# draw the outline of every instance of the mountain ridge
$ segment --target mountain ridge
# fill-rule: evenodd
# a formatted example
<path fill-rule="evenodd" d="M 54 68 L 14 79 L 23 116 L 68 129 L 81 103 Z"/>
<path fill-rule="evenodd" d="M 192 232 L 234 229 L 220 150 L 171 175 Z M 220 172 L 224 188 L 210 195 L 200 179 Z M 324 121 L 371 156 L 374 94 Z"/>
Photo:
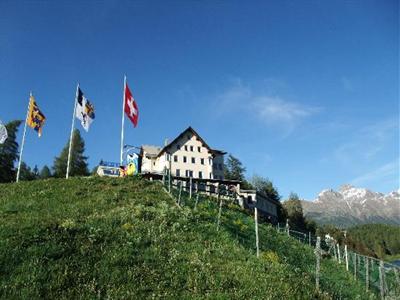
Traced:
<path fill-rule="evenodd" d="M 349 184 L 345 184 L 336 191 L 332 189 L 325 189 L 320 192 L 314 201 L 302 200 L 304 215 L 320 224 L 330 224 L 342 227 L 346 227 L 371 223 L 378 223 L 396 225 L 400 225 L 400 191 L 393 191 L 387 194 L 372 191 L 365 188 L 361 188 L 355 187 Z"/>

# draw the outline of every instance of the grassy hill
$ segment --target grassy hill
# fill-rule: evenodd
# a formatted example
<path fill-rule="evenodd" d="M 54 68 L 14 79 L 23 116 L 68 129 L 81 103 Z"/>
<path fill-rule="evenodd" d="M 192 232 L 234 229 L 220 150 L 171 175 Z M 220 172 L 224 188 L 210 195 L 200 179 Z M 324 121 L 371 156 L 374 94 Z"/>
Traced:
<path fill-rule="evenodd" d="M 329 260 L 322 260 L 321 293 L 315 292 L 315 258 L 311 248 L 276 232 L 273 228 L 264 225 L 260 226 L 260 237 L 261 257 L 256 259 L 254 248 L 254 225 L 252 217 L 233 204 L 227 204 L 223 211 L 220 230 L 216 231 L 217 204 L 204 198 L 196 210 L 187 206 L 180 208 L 159 183 L 132 178 L 116 179 L 91 177 L 91 178 L 54 179 L 0 185 L 0 298 L 55 298 L 59 299 L 72 298 L 88 299 L 99 298 L 125 299 L 129 298 L 204 299 L 328 299 L 332 298 L 353 299 L 367 299 L 375 296 L 364 293 L 364 287 L 345 272 L 344 267 Z"/>

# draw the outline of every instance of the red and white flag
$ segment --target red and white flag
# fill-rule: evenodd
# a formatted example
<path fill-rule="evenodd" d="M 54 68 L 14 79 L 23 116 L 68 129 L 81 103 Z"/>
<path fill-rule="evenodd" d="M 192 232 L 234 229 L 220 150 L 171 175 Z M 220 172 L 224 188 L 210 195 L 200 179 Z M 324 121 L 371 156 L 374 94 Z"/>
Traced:
<path fill-rule="evenodd" d="M 137 126 L 139 113 L 138 111 L 138 107 L 128 86 L 126 82 L 125 84 L 125 99 L 124 110 L 129 119 L 131 120 L 135 127 Z"/>

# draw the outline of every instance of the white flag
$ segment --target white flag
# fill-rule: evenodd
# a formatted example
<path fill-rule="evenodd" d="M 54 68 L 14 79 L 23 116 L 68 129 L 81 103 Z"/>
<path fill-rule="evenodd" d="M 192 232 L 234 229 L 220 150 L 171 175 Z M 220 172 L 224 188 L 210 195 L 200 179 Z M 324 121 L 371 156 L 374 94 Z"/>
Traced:
<path fill-rule="evenodd" d="M 83 127 L 86 131 L 88 131 L 90 126 L 94 119 L 95 118 L 94 107 L 84 95 L 82 91 L 78 88 L 78 94 L 76 108 L 76 117 L 80 120 Z"/>
<path fill-rule="evenodd" d="M 0 144 L 3 144 L 6 140 L 8 137 L 8 135 L 6 127 L 2 124 L 1 119 L 0 122 Z"/>

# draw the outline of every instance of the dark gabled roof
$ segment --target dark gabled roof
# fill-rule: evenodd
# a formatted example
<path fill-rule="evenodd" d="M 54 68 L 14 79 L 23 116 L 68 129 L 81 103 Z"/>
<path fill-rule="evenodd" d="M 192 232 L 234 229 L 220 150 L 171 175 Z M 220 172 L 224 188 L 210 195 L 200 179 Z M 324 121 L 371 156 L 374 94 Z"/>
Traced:
<path fill-rule="evenodd" d="M 212 149 L 190 125 L 187 129 L 186 129 L 181 133 L 172 141 L 167 145 L 162 148 L 158 155 L 159 156 L 164 153 L 167 149 L 179 139 L 188 132 L 189 132 L 196 136 L 210 152 L 214 155 L 221 155 L 226 154 L 226 152 L 219 150 Z"/>

